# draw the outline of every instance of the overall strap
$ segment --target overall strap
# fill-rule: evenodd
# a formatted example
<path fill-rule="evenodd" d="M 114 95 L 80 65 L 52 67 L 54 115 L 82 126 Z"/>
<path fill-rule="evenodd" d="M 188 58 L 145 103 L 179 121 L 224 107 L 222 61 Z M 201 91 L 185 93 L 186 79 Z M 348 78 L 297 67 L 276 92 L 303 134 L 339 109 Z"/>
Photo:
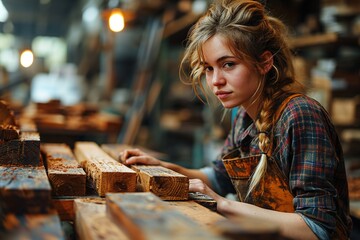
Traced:
<path fill-rule="evenodd" d="M 283 101 L 279 106 L 275 113 L 274 118 L 274 125 L 279 119 L 285 108 L 291 99 L 295 98 L 296 97 L 302 96 L 304 95 L 300 93 L 296 93 L 289 96 L 285 99 Z M 272 142 L 269 150 L 267 155 L 270 156 L 271 156 L 273 148 L 273 142 Z M 273 130 L 272 131 L 271 137 L 273 137 Z M 272 129 L 274 129 L 274 126 L 273 127 Z"/>

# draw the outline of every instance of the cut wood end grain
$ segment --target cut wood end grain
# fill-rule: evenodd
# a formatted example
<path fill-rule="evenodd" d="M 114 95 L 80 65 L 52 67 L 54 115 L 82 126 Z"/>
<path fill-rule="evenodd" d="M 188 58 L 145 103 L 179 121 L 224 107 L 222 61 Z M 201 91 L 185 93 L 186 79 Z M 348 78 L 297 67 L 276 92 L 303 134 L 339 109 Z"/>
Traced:
<path fill-rule="evenodd" d="M 136 175 L 135 171 L 124 165 L 116 161 L 112 158 L 99 147 L 100 146 L 93 142 L 76 142 L 74 152 L 76 157 L 81 164 L 85 171 L 89 180 L 93 183 L 99 196 L 104 196 L 108 192 L 134 192 L 136 189 Z"/>

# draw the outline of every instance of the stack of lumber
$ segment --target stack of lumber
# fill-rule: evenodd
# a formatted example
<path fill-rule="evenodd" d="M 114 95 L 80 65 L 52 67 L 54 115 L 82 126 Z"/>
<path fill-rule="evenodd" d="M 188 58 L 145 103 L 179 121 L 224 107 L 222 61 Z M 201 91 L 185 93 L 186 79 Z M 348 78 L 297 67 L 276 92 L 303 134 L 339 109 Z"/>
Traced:
<path fill-rule="evenodd" d="M 187 200 L 188 198 L 189 181 L 187 177 L 172 170 L 159 166 L 154 166 L 134 165 L 130 167 L 136 172 L 137 176 L 137 192 L 151 192 L 159 197 L 164 200 Z M 101 146 L 102 150 L 109 154 L 112 158 L 122 162 L 120 155 L 121 152 L 130 146 L 118 144 L 102 144 Z M 152 152 L 146 151 L 150 154 Z M 159 156 L 161 154 L 156 154 Z"/>
<path fill-rule="evenodd" d="M 51 195 L 51 187 L 47 177 L 46 171 L 40 156 L 40 137 L 38 133 L 30 131 L 20 131 L 21 127 L 16 123 L 13 113 L 6 102 L 0 101 L 0 167 L 0 239 L 42 239 L 45 235 L 54 239 L 63 239 L 63 234 L 60 223 L 60 220 L 55 210 L 52 206 Z"/>
<path fill-rule="evenodd" d="M 60 101 L 56 100 L 52 100 L 46 103 L 34 103 L 26 107 L 19 118 L 26 120 L 32 120 L 38 127 L 40 131 L 51 130 L 56 130 L 61 129 L 71 131 L 82 131 L 103 132 L 117 132 L 120 130 L 122 123 L 122 119 L 118 116 L 113 114 L 101 112 L 97 107 L 89 105 L 90 104 L 80 103 L 75 105 L 67 106 L 62 105 Z"/>
<path fill-rule="evenodd" d="M 77 236 L 81 239 L 175 239 L 225 239 L 223 233 L 229 234 L 230 230 L 216 229 L 211 225 L 219 221 L 225 221 L 224 217 L 216 213 L 216 202 L 206 196 L 188 192 L 189 181 L 186 176 L 160 166 L 148 166 L 140 165 L 126 166 L 119 157 L 122 151 L 132 146 L 117 144 L 104 144 L 100 146 L 96 142 L 82 141 L 75 142 L 73 150 L 69 145 L 62 143 L 41 143 L 37 124 L 30 118 L 22 118 L 17 122 L 11 110 L 6 103 L 0 101 L 0 239 L 66 239 L 66 234 L 62 226 L 62 221 L 74 222 Z M 38 105 L 39 111 L 49 112 L 54 115 L 61 114 L 65 111 L 57 101 L 50 104 Z M 84 116 L 90 114 L 80 107 L 71 111 Z M 141 149 L 159 158 L 165 156 L 160 153 Z M 234 239 L 240 239 L 236 233 Z"/>

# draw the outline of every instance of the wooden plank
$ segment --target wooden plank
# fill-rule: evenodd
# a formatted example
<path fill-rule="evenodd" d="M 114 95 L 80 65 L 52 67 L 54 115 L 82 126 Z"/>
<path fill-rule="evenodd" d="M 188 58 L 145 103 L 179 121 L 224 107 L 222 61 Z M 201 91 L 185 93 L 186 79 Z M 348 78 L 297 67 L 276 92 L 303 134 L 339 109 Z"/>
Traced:
<path fill-rule="evenodd" d="M 102 200 L 97 199 L 93 200 L 89 199 L 74 199 L 75 219 L 75 224 L 77 235 L 80 240 L 104 240 L 102 239 L 111 240 L 127 240 L 129 239 L 123 231 L 123 230 L 116 225 L 106 214 L 106 208 L 104 199 Z"/>
<path fill-rule="evenodd" d="M 24 214 L 31 213 L 29 214 L 48 213 L 51 209 L 51 187 L 47 177 L 46 172 L 44 167 L 8 167 L 0 166 L 0 197 L 3 201 L 4 207 L 4 212 L 9 213 Z"/>
<path fill-rule="evenodd" d="M 70 147 L 66 144 L 45 143 L 41 145 L 41 150 L 44 156 L 45 161 L 47 168 L 47 172 L 50 183 L 52 187 L 52 194 L 55 196 L 81 196 L 85 195 L 86 191 L 86 176 L 85 171 L 81 168 L 74 155 Z"/>
<path fill-rule="evenodd" d="M 20 135 L 20 139 L 11 140 L 4 142 L 0 145 L 0 165 L 28 166 L 41 166 L 40 155 L 40 138 L 39 133 L 35 132 L 22 132 Z"/>
<path fill-rule="evenodd" d="M 90 201 L 90 199 L 93 201 L 104 201 L 104 198 L 102 198 L 98 196 L 90 196 L 86 195 L 88 196 L 72 196 L 74 197 L 68 196 L 63 196 L 65 197 L 57 196 L 52 198 L 52 203 L 57 212 L 59 216 L 61 221 L 75 221 L 75 217 L 74 202 L 77 198 L 78 199 L 86 201 Z"/>
<path fill-rule="evenodd" d="M 106 193 L 111 192 L 134 192 L 136 189 L 136 175 L 135 171 L 120 163 L 116 161 L 103 151 L 96 143 L 92 142 L 76 142 L 74 152 L 76 157 L 80 164 L 84 169 L 88 178 L 93 184 L 99 196 L 105 196 Z"/>
<path fill-rule="evenodd" d="M 159 166 L 134 165 L 130 168 L 137 172 L 137 191 L 146 192 L 152 192 L 163 200 L 187 200 L 189 191 L 189 181 L 187 177 L 172 170 Z"/>
<path fill-rule="evenodd" d="M 0 230 L 0 239 L 13 240 L 50 240 L 65 240 L 64 234 L 62 230 L 60 221 L 58 216 L 54 213 L 49 214 L 32 214 L 22 215 L 8 214 L 4 221 L 4 230 Z"/>
<path fill-rule="evenodd" d="M 132 149 L 137 148 L 146 153 L 156 158 L 161 159 L 166 159 L 167 157 L 167 155 L 163 153 L 155 151 L 139 146 L 133 146 L 125 144 L 113 144 L 105 143 L 107 144 L 102 144 L 101 147 L 103 150 L 113 158 L 118 161 L 122 163 L 123 163 L 123 159 L 121 159 L 120 153 L 125 150 L 128 149 Z"/>
<path fill-rule="evenodd" d="M 201 205 L 194 201 L 167 201 L 174 209 L 189 217 L 190 218 L 201 225 L 208 227 L 209 227 L 210 230 L 214 224 L 225 219 L 225 217 Z"/>
<path fill-rule="evenodd" d="M 156 240 L 169 239 L 175 240 L 180 239 L 221 239 L 220 236 L 211 233 L 210 231 L 188 217 L 178 211 L 152 193 L 148 192 L 144 193 L 108 193 L 106 196 L 106 204 L 107 214 L 112 217 L 117 224 L 123 227 L 130 239 L 138 240 L 147 239 L 147 240 L 156 239 Z"/>

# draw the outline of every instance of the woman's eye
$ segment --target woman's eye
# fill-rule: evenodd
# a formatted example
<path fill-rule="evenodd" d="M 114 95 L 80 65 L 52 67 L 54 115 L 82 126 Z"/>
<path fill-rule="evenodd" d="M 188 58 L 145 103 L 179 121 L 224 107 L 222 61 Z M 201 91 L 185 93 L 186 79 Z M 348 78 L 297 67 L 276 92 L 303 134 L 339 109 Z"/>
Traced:
<path fill-rule="evenodd" d="M 205 67 L 205 71 L 208 72 L 213 70 L 213 68 L 208 66 L 209 67 Z"/>
<path fill-rule="evenodd" d="M 226 62 L 223 66 L 226 68 L 229 68 L 235 65 L 234 64 L 233 62 Z"/>

